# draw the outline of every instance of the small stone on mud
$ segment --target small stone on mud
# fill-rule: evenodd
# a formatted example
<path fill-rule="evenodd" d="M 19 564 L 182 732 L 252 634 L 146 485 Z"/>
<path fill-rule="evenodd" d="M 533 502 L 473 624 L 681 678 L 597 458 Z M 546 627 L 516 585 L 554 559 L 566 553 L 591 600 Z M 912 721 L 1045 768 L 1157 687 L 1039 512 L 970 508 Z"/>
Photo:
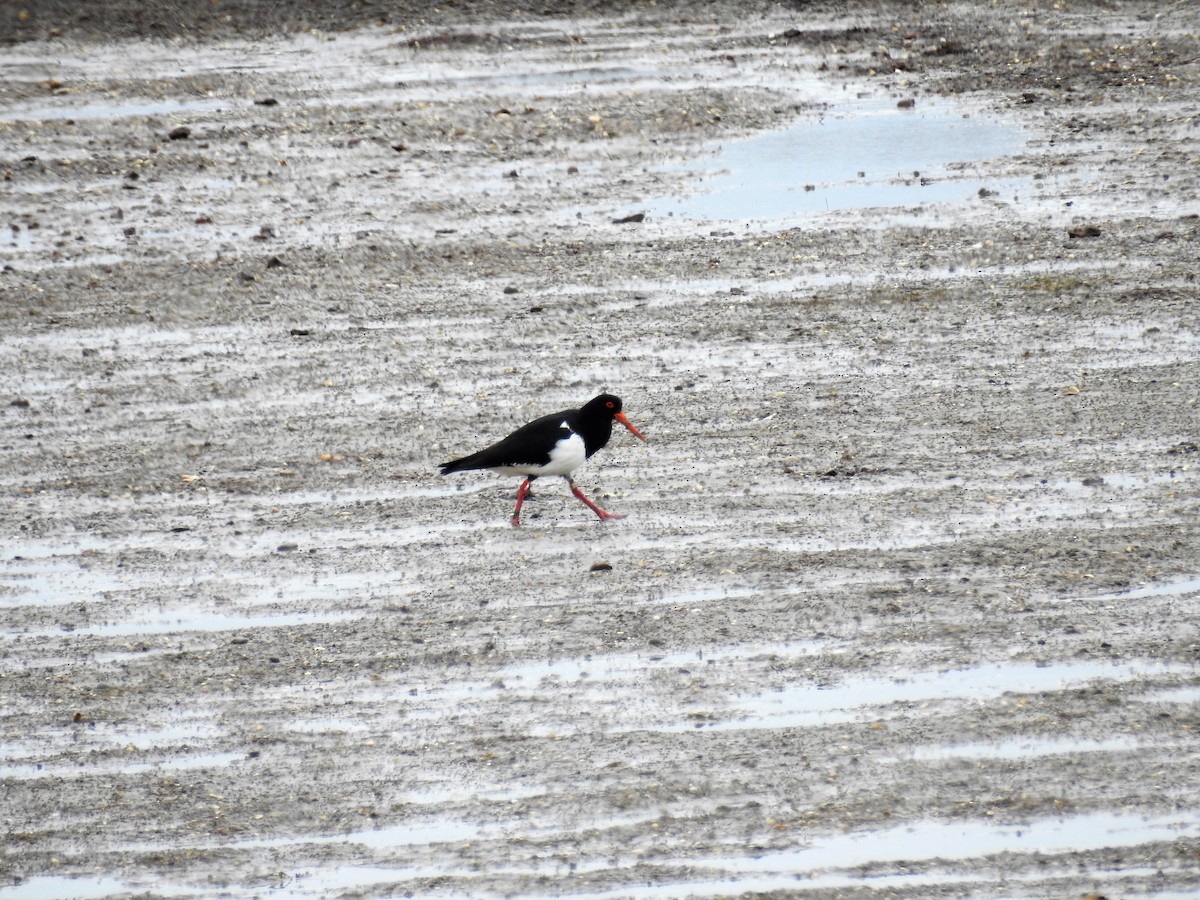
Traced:
<path fill-rule="evenodd" d="M 602 561 L 598 561 L 591 564 L 589 571 L 593 572 L 610 571 L 614 568 L 610 563 Z"/>
<path fill-rule="evenodd" d="M 290 542 L 281 544 L 277 548 L 277 552 L 281 553 L 294 551 L 298 549 L 298 544 Z"/>
<path fill-rule="evenodd" d="M 272 97 L 256 99 L 254 103 L 261 106 L 269 107 L 278 106 L 278 100 Z"/>
<path fill-rule="evenodd" d="M 189 139 L 191 135 L 191 132 L 189 128 L 185 126 L 178 126 L 170 131 L 168 134 L 168 138 L 173 141 Z"/>
<path fill-rule="evenodd" d="M 1089 224 L 1087 225 L 1074 226 L 1068 230 L 1068 236 L 1073 239 L 1100 237 L 1102 232 L 1099 226 Z"/>
<path fill-rule="evenodd" d="M 613 224 L 630 224 L 641 223 L 645 218 L 645 212 L 639 212 L 623 217 L 611 220 Z"/>

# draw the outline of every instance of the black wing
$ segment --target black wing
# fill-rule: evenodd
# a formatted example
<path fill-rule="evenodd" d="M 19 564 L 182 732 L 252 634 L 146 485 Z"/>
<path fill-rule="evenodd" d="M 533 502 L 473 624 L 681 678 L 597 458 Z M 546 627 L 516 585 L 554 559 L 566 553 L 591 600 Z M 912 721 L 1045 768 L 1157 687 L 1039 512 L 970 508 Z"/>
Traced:
<path fill-rule="evenodd" d="M 484 469 L 515 465 L 542 465 L 550 463 L 550 453 L 561 438 L 571 430 L 568 423 L 576 411 L 566 410 L 541 417 L 521 427 L 500 441 L 473 454 L 441 464 L 440 468 L 443 475 L 465 470 Z"/>

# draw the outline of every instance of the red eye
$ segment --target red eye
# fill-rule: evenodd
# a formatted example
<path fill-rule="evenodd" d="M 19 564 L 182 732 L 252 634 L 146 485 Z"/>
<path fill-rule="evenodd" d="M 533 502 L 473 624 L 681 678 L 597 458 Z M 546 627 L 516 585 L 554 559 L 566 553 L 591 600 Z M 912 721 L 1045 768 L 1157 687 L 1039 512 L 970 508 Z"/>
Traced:
<path fill-rule="evenodd" d="M 606 403 L 606 407 L 612 409 L 614 406 L 613 402 L 610 401 Z"/>

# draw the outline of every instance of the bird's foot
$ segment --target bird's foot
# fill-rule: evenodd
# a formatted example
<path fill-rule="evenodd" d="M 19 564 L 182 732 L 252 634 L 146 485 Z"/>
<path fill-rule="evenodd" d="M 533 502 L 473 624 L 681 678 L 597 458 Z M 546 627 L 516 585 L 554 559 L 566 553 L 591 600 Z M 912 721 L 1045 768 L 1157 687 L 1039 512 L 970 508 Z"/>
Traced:
<path fill-rule="evenodd" d="M 601 520 L 612 519 L 621 519 L 625 516 L 608 512 L 600 507 L 585 495 L 572 479 L 567 478 L 568 483 L 572 492 L 577 498 L 591 509 Z"/>

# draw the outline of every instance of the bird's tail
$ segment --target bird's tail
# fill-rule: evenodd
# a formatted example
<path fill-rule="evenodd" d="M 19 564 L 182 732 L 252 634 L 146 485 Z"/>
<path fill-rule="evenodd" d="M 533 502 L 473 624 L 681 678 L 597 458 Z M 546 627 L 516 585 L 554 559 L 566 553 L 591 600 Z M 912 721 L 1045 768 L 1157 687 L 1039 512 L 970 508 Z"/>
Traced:
<path fill-rule="evenodd" d="M 444 476 L 456 472 L 468 470 L 478 467 L 473 458 L 478 454 L 473 454 L 468 456 L 453 460 L 440 464 L 440 474 Z"/>

